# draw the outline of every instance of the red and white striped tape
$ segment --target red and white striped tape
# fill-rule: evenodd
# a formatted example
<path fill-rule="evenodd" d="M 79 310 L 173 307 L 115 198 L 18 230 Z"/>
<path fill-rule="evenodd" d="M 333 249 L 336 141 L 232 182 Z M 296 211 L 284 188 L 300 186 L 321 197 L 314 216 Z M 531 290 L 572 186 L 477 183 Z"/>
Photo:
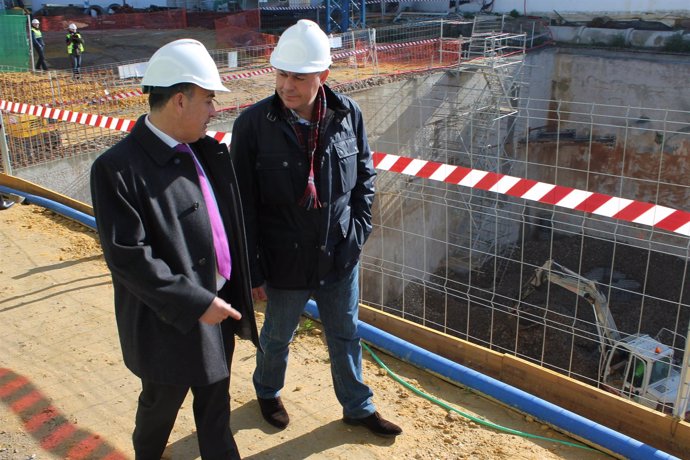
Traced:
<path fill-rule="evenodd" d="M 313 6 L 309 5 L 295 5 L 293 6 L 267 6 L 265 7 L 259 6 L 259 10 L 274 11 L 306 10 L 315 9 L 325 9 L 325 5 L 317 5 Z M 397 3 L 401 0 L 365 0 L 365 4 Z M 421 2 L 438 2 L 441 0 L 413 0 L 414 3 Z M 361 3 L 359 0 L 357 3 Z"/>
<path fill-rule="evenodd" d="M 125 91 L 127 92 L 118 93 L 110 95 L 107 95 L 98 99 L 93 101 L 98 101 L 100 102 L 118 100 L 126 99 L 132 97 L 138 97 L 144 94 L 141 90 L 135 89 L 137 90 Z"/>
<path fill-rule="evenodd" d="M 261 75 L 273 72 L 273 67 L 267 67 L 269 68 L 264 68 L 256 70 L 238 74 L 226 75 L 221 76 L 221 81 L 229 81 L 243 79 Z"/>
<path fill-rule="evenodd" d="M 115 94 L 109 94 L 101 97 L 93 98 L 87 98 L 78 100 L 64 101 L 57 101 L 56 103 L 62 106 L 69 106 L 100 103 L 117 100 L 122 100 L 133 97 L 139 97 L 143 95 L 143 92 L 140 90 L 133 90 Z M 50 107 L 54 104 L 43 104 L 44 107 Z"/>
<path fill-rule="evenodd" d="M 376 50 L 379 51 L 401 48 L 405 47 L 414 46 L 425 44 L 430 44 L 437 43 L 440 39 L 425 39 L 427 40 L 422 40 L 410 42 L 389 44 L 387 45 L 376 45 Z"/>
<path fill-rule="evenodd" d="M 690 212 L 670 208 L 663 206 L 592 192 L 501 174 L 378 152 L 374 152 L 373 159 L 376 169 L 488 191 L 546 204 L 635 223 L 669 231 L 686 236 L 690 236 Z M 0 99 L 0 109 L 12 113 L 25 114 L 97 127 L 129 132 L 134 125 L 134 121 L 111 117 L 82 113 L 8 101 Z M 220 142 L 230 145 L 231 133 L 208 131 L 207 134 Z"/>
<path fill-rule="evenodd" d="M 457 166 L 376 152 L 374 156 L 374 164 L 377 169 L 484 190 L 547 204 L 654 227 L 690 237 L 690 213 L 654 204 L 626 199 L 522 178 Z"/>
<path fill-rule="evenodd" d="M 78 112 L 28 104 L 11 102 L 4 100 L 0 100 L 0 110 L 4 110 L 13 113 L 31 115 L 62 121 L 127 132 L 129 132 L 134 123 L 130 120 Z"/>

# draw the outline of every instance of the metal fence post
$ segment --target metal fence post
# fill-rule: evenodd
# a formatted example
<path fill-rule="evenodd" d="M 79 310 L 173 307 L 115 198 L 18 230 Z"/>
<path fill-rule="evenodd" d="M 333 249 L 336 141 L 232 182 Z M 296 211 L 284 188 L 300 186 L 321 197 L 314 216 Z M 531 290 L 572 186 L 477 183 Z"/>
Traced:
<path fill-rule="evenodd" d="M 0 110 L 0 164 L 2 167 L 2 169 L 6 174 L 11 175 L 12 173 L 12 168 L 9 153 L 9 149 L 7 143 L 3 117 Z"/>

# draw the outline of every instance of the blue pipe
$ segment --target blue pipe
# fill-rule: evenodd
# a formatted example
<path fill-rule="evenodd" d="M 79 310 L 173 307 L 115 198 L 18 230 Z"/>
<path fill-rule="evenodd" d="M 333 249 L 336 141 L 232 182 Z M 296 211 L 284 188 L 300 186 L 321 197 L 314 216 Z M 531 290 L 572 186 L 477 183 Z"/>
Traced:
<path fill-rule="evenodd" d="M 64 216 L 74 220 L 92 229 L 96 230 L 96 225 L 95 218 L 82 212 L 57 202 L 35 195 L 16 190 L 0 185 L 0 192 L 11 193 L 25 197 L 25 202 L 42 206 Z"/>
<path fill-rule="evenodd" d="M 669 460 L 678 458 L 541 399 L 535 396 L 409 343 L 359 320 L 358 327 L 361 338 L 366 341 L 402 360 L 461 384 L 509 405 L 540 420 L 561 428 L 566 432 L 578 437 L 589 440 L 594 444 L 632 460 L 663 459 Z M 25 197 L 26 202 L 40 205 L 57 213 L 77 221 L 90 228 L 96 229 L 95 218 L 72 208 L 48 199 L 16 190 L 0 185 L 0 192 L 11 193 Z M 314 301 L 310 300 L 306 306 L 305 312 L 314 318 L 319 319 L 318 309 Z"/>
<path fill-rule="evenodd" d="M 402 360 L 475 390 L 511 406 L 540 420 L 561 428 L 566 432 L 581 438 L 589 440 L 594 444 L 633 460 L 666 459 L 666 460 L 678 458 L 606 427 L 509 385 L 430 352 L 359 320 L 358 327 L 360 338 Z M 312 299 L 307 303 L 305 311 L 308 315 L 318 319 L 319 315 L 316 303 Z"/>

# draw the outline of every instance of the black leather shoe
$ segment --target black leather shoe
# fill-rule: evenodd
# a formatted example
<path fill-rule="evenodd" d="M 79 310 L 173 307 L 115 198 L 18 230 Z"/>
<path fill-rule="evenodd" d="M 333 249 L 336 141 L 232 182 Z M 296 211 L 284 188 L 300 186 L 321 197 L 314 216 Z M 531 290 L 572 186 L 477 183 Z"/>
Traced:
<path fill-rule="evenodd" d="M 384 419 L 377 411 L 372 414 L 364 418 L 355 419 L 347 417 L 343 417 L 343 422 L 350 425 L 361 425 L 366 427 L 373 433 L 379 436 L 386 437 L 394 437 L 402 434 L 402 430 L 400 427 L 393 423 Z"/>
<path fill-rule="evenodd" d="M 278 428 L 283 429 L 289 424 L 289 416 L 283 405 L 280 397 L 275 398 L 269 398 L 267 399 L 257 398 L 263 418 L 270 424 Z"/>

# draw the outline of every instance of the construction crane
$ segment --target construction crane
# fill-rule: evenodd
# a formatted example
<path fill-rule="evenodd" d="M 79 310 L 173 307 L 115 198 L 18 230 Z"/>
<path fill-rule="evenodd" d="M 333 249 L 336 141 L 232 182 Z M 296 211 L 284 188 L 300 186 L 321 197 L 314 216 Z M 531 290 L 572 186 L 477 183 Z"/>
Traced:
<path fill-rule="evenodd" d="M 674 352 L 673 348 L 646 334 L 623 335 L 618 329 L 611 314 L 606 296 L 598 289 L 596 283 L 549 259 L 542 266 L 538 267 L 524 285 L 520 299 L 516 304 L 516 312 L 520 315 L 520 305 L 525 298 L 547 283 L 552 283 L 562 287 L 582 297 L 593 307 L 600 346 L 600 355 L 598 373 L 599 382 L 602 388 L 617 395 L 633 400 L 648 407 L 688 419 L 690 415 L 687 410 L 688 397 L 679 397 L 678 392 L 681 380 L 680 366 L 674 361 Z"/>

